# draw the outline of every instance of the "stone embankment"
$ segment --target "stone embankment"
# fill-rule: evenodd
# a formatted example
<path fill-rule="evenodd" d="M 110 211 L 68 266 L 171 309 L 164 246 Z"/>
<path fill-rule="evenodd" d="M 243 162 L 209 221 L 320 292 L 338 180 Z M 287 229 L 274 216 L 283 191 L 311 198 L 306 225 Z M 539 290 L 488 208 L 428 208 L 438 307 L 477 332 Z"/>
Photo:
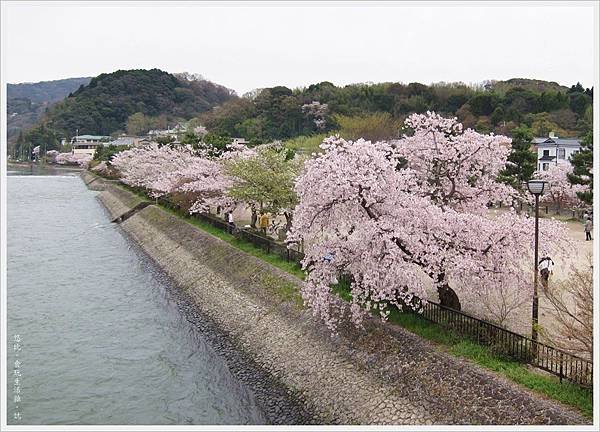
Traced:
<path fill-rule="evenodd" d="M 136 212 L 119 225 L 168 274 L 187 301 L 182 309 L 200 328 L 210 332 L 212 340 L 222 352 L 234 374 L 254 391 L 269 420 L 274 423 L 393 424 L 407 425 L 430 424 L 589 424 L 588 420 L 575 411 L 534 394 L 468 362 L 448 355 L 429 342 L 401 328 L 374 320 L 368 322 L 363 330 L 345 326 L 335 337 L 302 306 L 295 293 L 300 283 L 298 279 L 254 257 L 250 256 L 154 205 L 150 205 Z M 105 188 L 99 197 L 114 220 L 139 204 L 143 199 L 114 184 L 100 179 L 90 183 L 90 173 L 82 175 L 87 184 Z"/>

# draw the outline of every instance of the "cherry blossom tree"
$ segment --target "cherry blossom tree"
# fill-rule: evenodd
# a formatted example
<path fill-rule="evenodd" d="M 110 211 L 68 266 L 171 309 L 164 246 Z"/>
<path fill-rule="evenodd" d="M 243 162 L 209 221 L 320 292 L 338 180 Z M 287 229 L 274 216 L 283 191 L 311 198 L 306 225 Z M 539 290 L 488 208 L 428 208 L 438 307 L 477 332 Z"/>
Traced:
<path fill-rule="evenodd" d="M 157 197 L 178 191 L 195 193 L 196 197 L 195 210 L 200 208 L 199 201 L 205 197 L 213 197 L 222 192 L 221 184 L 222 178 L 220 164 L 210 159 L 197 155 L 191 147 L 181 146 L 174 147 L 152 144 L 147 146 L 126 150 L 116 155 L 112 161 L 112 165 L 119 170 L 123 182 L 131 186 L 146 188 L 152 196 Z M 215 189 L 221 191 L 217 193 Z"/>
<path fill-rule="evenodd" d="M 322 104 L 318 101 L 314 101 L 309 104 L 304 104 L 302 107 L 302 112 L 309 118 L 313 121 L 317 130 L 321 131 L 325 129 L 327 124 L 327 115 L 329 111 L 327 104 Z"/>
<path fill-rule="evenodd" d="M 58 153 L 54 158 L 54 163 L 61 165 L 78 165 L 82 167 L 87 167 L 92 159 L 92 155 L 81 153 Z"/>
<path fill-rule="evenodd" d="M 184 192 L 192 193 L 194 197 L 194 204 L 189 208 L 190 213 L 207 212 L 214 207 L 218 207 L 226 209 L 233 209 L 237 203 L 232 199 L 226 195 L 226 191 L 232 186 L 232 179 L 224 173 L 222 164 L 219 160 L 215 160 L 198 157 L 194 157 L 187 166 L 180 168 L 173 177 L 177 179 L 172 186 L 172 190 Z"/>
<path fill-rule="evenodd" d="M 540 197 L 540 201 L 546 203 L 551 203 L 555 205 L 558 212 L 561 208 L 570 207 L 576 207 L 582 205 L 583 203 L 578 196 L 578 193 L 582 193 L 589 190 L 588 185 L 574 184 L 570 183 L 568 177 L 573 171 L 573 166 L 569 163 L 560 163 L 556 165 L 552 165 L 545 171 L 537 171 L 533 177 L 549 182 L 549 189 Z"/>
<path fill-rule="evenodd" d="M 106 172 L 108 170 L 108 166 L 106 162 L 107 161 L 102 161 L 92 168 L 91 167 L 91 171 L 102 173 Z"/>
<path fill-rule="evenodd" d="M 161 196 L 172 191 L 178 180 L 177 171 L 186 167 L 191 161 L 193 157 L 192 150 L 186 147 L 179 147 L 161 146 L 154 143 L 146 146 L 133 148 L 119 153 L 113 157 L 111 164 L 120 172 L 122 182 L 134 187 L 141 187 L 147 189 L 152 196 L 157 197 Z"/>
<path fill-rule="evenodd" d="M 60 153 L 59 151 L 55 150 L 50 150 L 46 152 L 46 160 L 50 163 L 56 163 L 56 158 Z"/>
<path fill-rule="evenodd" d="M 523 258 L 532 255 L 534 222 L 511 211 L 489 217 L 487 205 L 493 201 L 510 201 L 515 190 L 496 181 L 498 172 L 506 165 L 510 141 L 507 137 L 479 134 L 463 127 L 454 119 L 445 119 L 433 113 L 409 116 L 405 124 L 413 133 L 393 142 L 346 141 L 337 137 L 327 138 L 320 147 L 325 151 L 307 163 L 295 186 L 300 202 L 295 208 L 293 225 L 288 242 L 304 242 L 306 256 L 302 265 L 308 274 L 302 290 L 304 300 L 333 330 L 348 308 L 329 286 L 340 274 L 352 276 L 349 314 L 358 325 L 367 310 L 377 309 L 385 319 L 391 306 L 421 308 L 421 299 L 427 298 L 427 284 L 433 283 L 443 304 L 459 309 L 460 303 L 451 285 L 464 296 L 484 285 L 487 290 L 508 285 L 519 287 L 525 295 L 530 295 L 532 272 L 523 265 Z M 555 254 L 566 253 L 569 247 L 562 224 L 544 219 L 541 223 L 541 244 Z"/>
<path fill-rule="evenodd" d="M 235 203 L 224 193 L 231 185 L 231 179 L 223 173 L 222 164 L 218 158 L 209 157 L 213 152 L 208 149 L 195 150 L 188 146 L 160 146 L 156 143 L 146 146 L 134 148 L 118 153 L 111 162 L 112 166 L 118 170 L 122 182 L 134 187 L 140 187 L 148 190 L 151 196 L 158 197 L 177 192 L 187 193 L 193 195 L 193 203 L 189 209 L 191 213 L 207 211 L 213 206 L 231 207 Z M 237 149 L 231 149 L 227 157 L 232 158 L 244 154 L 247 149 Z"/>

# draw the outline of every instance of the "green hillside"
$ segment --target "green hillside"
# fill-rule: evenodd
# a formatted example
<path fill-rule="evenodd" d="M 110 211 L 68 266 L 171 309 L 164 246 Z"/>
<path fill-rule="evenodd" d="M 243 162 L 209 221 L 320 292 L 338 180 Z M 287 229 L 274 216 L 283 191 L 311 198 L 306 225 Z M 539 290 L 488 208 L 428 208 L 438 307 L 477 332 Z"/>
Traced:
<path fill-rule="evenodd" d="M 568 88 L 552 82 L 524 79 L 512 79 L 507 81 L 490 82 L 476 86 L 459 83 L 439 83 L 431 85 L 394 83 L 356 84 L 339 87 L 329 82 L 323 82 L 294 90 L 281 86 L 259 90 L 245 97 L 232 99 L 219 107 L 200 116 L 200 122 L 217 134 L 242 137 L 257 143 L 278 139 L 287 140 L 300 136 L 310 136 L 331 131 L 347 131 L 349 137 L 364 136 L 373 139 L 381 139 L 396 136 L 402 120 L 411 113 L 433 111 L 449 116 L 457 116 L 464 125 L 484 133 L 491 132 L 508 135 L 519 126 L 530 128 L 533 135 L 544 136 L 553 131 L 560 136 L 580 136 L 591 127 L 593 91 L 578 84 Z M 319 106 L 322 111 L 320 121 L 315 117 L 315 109 Z M 305 104 L 318 103 L 313 110 Z"/>
<path fill-rule="evenodd" d="M 46 110 L 53 104 L 63 99 L 70 93 L 74 91 L 82 85 L 87 85 L 90 81 L 92 77 L 85 77 L 83 78 L 73 78 L 51 81 L 47 81 L 35 83 L 7 84 L 7 139 L 9 154 L 13 148 L 20 132 L 29 129 L 39 122 Z"/>
<path fill-rule="evenodd" d="M 532 136 L 547 136 L 550 131 L 562 137 L 582 136 L 591 129 L 593 89 L 584 89 L 579 83 L 568 88 L 553 82 L 522 78 L 468 85 L 463 83 L 409 84 L 391 82 L 337 86 L 327 81 L 296 89 L 279 86 L 257 90 L 240 98 L 229 89 L 188 74 L 175 75 L 154 69 L 121 71 L 99 75 L 50 108 L 39 123 L 18 139 L 12 154 L 20 156 L 19 150 L 42 144 L 46 150 L 57 148 L 60 138 L 71 138 L 77 129 L 80 134 L 108 135 L 120 132 L 143 134 L 149 129 L 165 127 L 175 121 L 195 119 L 216 136 L 245 138 L 254 144 L 278 140 L 292 141 L 291 147 L 313 149 L 323 135 L 335 131 L 348 138 L 364 137 L 373 140 L 397 137 L 403 121 L 409 114 L 434 111 L 446 116 L 456 116 L 464 125 L 480 132 L 511 135 L 516 128 L 525 128 Z M 14 99 L 13 106 L 28 103 Z"/>
<path fill-rule="evenodd" d="M 19 154 L 22 147 L 41 145 L 47 150 L 57 148 L 61 138 L 70 138 L 78 130 L 80 134 L 106 135 L 126 131 L 130 117 L 134 115 L 162 122 L 176 121 L 189 119 L 230 99 L 233 95 L 232 91 L 224 87 L 188 74 L 175 75 L 156 69 L 150 70 L 120 70 L 113 73 L 102 74 L 92 79 L 88 85 L 82 85 L 63 100 L 52 106 L 37 125 L 19 138 L 14 150 L 15 156 Z"/>

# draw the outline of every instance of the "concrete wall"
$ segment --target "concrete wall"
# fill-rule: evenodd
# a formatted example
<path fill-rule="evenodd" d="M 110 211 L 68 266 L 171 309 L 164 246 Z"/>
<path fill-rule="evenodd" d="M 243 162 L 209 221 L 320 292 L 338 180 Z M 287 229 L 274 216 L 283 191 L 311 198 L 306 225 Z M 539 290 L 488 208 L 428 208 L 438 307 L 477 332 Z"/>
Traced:
<path fill-rule="evenodd" d="M 202 314 L 217 326 L 236 348 L 288 391 L 317 422 L 352 424 L 475 424 L 586 423 L 585 419 L 575 412 L 536 396 L 467 362 L 447 355 L 428 342 L 400 328 L 368 320 L 364 331 L 350 326 L 341 328 L 340 334 L 334 337 L 303 308 L 296 293 L 301 281 L 241 251 L 151 204 L 120 224 L 125 232 L 162 268 Z M 104 184 L 106 190 L 98 196 L 114 218 L 135 206 L 141 198 L 112 184 Z"/>

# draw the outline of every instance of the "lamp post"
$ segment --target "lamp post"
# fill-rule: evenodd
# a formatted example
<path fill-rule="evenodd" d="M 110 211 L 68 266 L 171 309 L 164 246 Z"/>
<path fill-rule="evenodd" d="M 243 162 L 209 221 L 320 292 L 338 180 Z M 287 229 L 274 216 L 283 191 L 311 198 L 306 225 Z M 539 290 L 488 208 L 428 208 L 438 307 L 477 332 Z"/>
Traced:
<path fill-rule="evenodd" d="M 543 193 L 547 182 L 540 180 L 531 180 L 527 182 L 527 187 L 530 193 L 534 195 L 535 199 L 535 229 L 534 252 L 534 288 L 532 308 L 532 340 L 537 343 L 538 335 L 537 331 L 538 323 L 538 265 L 539 233 L 539 198 Z"/>

